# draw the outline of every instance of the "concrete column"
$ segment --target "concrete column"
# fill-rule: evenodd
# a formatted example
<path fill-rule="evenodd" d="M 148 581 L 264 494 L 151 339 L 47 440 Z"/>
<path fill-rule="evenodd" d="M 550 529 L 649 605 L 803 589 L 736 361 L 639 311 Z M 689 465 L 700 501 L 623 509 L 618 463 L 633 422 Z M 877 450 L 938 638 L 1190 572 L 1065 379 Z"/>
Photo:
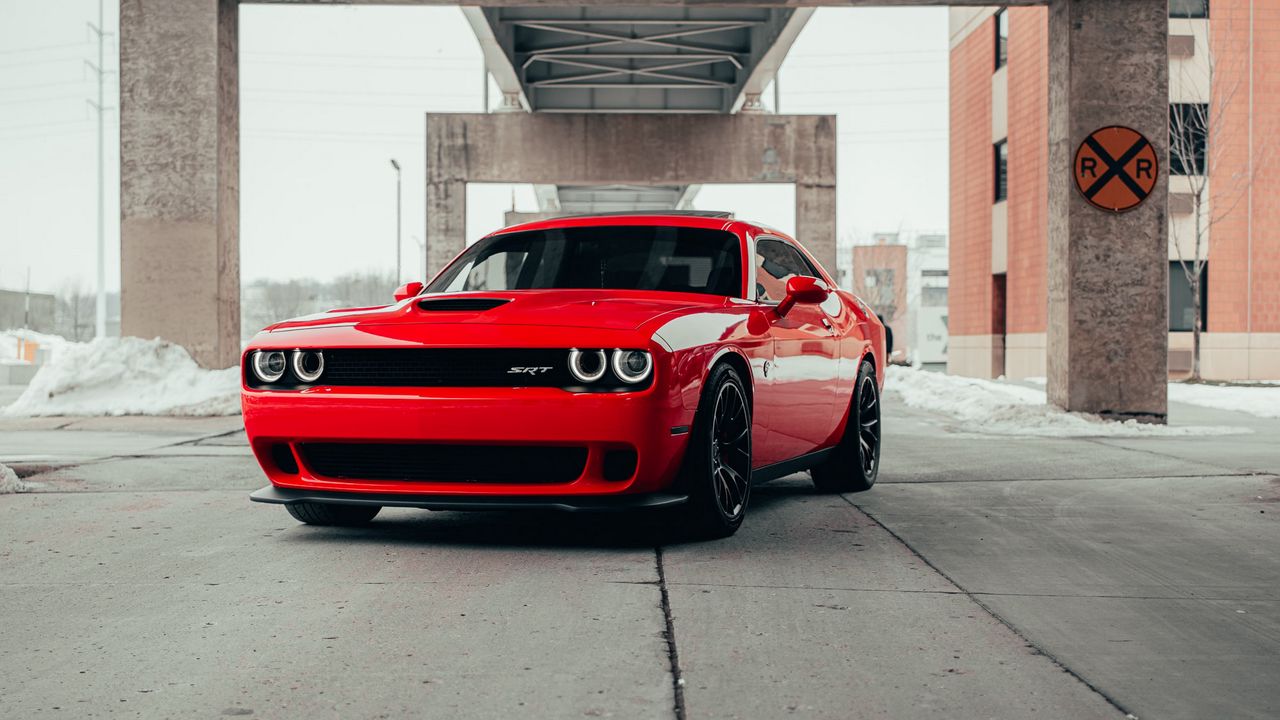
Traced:
<path fill-rule="evenodd" d="M 120 0 L 121 296 L 122 334 L 151 338 L 158 336 L 185 346 L 201 366 L 224 367 L 237 363 L 240 344 L 238 213 L 238 0 Z"/>
<path fill-rule="evenodd" d="M 1052 0 L 1049 21 L 1049 224 L 1047 365 L 1049 401 L 1068 410 L 1163 421 L 1167 412 L 1167 133 L 1168 99 L 1167 0 Z M 1090 205 L 1072 184 L 1074 152 L 1089 133 L 1109 125 L 1126 125 L 1148 137 L 1163 165 L 1158 183 L 1144 204 L 1122 215 L 1099 210 Z"/>
<path fill-rule="evenodd" d="M 797 182 L 795 186 L 795 207 L 796 237 L 822 264 L 833 277 L 837 276 L 836 242 L 837 238 L 836 189 L 834 184 Z M 766 218 L 747 218 L 766 223 Z"/>
<path fill-rule="evenodd" d="M 432 277 L 463 249 L 465 242 L 466 224 L 466 182 L 461 180 L 428 181 L 426 189 L 426 224 L 427 246 L 424 281 Z"/>

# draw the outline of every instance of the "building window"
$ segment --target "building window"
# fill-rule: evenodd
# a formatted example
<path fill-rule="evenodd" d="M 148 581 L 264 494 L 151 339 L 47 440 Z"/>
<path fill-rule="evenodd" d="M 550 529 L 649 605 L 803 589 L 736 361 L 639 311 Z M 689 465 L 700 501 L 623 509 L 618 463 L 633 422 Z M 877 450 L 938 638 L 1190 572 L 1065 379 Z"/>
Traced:
<path fill-rule="evenodd" d="M 1209 18 L 1209 0 L 1169 0 L 1169 16 L 1172 18 Z"/>
<path fill-rule="evenodd" d="M 1008 158 L 1007 140 L 1002 140 L 994 145 L 994 202 L 1000 202 L 1006 200 L 1008 196 L 1007 172 Z"/>
<path fill-rule="evenodd" d="M 1170 173 L 1176 175 L 1199 175 L 1204 174 L 1208 127 L 1208 105 L 1204 103 L 1175 103 L 1170 106 L 1169 124 L 1170 128 Z"/>
<path fill-rule="evenodd" d="M 1006 65 L 1008 60 L 1009 21 L 1006 9 L 1000 9 L 995 16 L 995 70 L 998 70 Z"/>
<path fill-rule="evenodd" d="M 937 287 L 927 286 L 922 288 L 921 303 L 921 307 L 946 307 L 948 303 L 948 287 Z"/>
<path fill-rule="evenodd" d="M 1169 262 L 1169 330 L 1175 332 L 1193 332 L 1195 313 L 1190 283 L 1180 261 Z M 1208 279 L 1207 261 L 1202 268 L 1199 285 L 1200 294 L 1201 330 L 1207 331 Z"/>

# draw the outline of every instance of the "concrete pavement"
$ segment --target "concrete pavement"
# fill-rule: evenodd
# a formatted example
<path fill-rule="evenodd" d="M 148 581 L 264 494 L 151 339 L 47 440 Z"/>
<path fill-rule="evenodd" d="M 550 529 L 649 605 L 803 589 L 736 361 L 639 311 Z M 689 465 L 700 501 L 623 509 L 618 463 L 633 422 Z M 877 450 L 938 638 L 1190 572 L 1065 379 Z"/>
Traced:
<path fill-rule="evenodd" d="M 1280 422 L 1174 406 L 1174 421 L 1248 425 L 1252 434 L 1199 439 L 1010 439 L 966 435 L 944 418 L 890 404 L 882 484 L 863 496 L 818 496 L 802 475 L 760 487 L 740 534 L 721 542 L 672 544 L 659 516 L 583 516 L 540 513 L 436 513 L 388 509 L 369 529 L 345 530 L 299 526 L 279 508 L 248 504 L 245 494 L 263 483 L 233 419 L 0 420 L 0 462 L 15 462 L 37 489 L 0 498 L 0 712 L 13 717 L 133 716 L 386 717 L 988 717 L 1273 717 L 1280 713 L 1280 509 Z"/>

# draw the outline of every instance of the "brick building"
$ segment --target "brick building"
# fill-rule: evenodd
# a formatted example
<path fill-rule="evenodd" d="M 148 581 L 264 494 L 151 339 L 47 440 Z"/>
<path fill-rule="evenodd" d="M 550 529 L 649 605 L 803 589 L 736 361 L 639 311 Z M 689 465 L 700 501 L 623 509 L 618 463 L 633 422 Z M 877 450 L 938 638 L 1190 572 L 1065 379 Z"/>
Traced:
<path fill-rule="evenodd" d="M 1280 78 L 1280 3 L 1251 0 L 1170 0 L 1170 147 L 1181 148 L 1163 167 L 1170 173 L 1169 198 L 1149 198 L 1146 202 L 1168 202 L 1170 283 L 1170 374 L 1190 371 L 1193 294 L 1179 258 L 1192 263 L 1198 234 L 1203 258 L 1201 370 L 1206 379 L 1280 379 L 1280 161 Z M 1044 7 L 951 10 L 950 115 L 950 287 L 948 369 L 953 373 L 982 377 L 1029 377 L 1046 375 L 1048 164 L 1048 10 Z M 1196 197 L 1205 198 L 1197 215 Z"/>

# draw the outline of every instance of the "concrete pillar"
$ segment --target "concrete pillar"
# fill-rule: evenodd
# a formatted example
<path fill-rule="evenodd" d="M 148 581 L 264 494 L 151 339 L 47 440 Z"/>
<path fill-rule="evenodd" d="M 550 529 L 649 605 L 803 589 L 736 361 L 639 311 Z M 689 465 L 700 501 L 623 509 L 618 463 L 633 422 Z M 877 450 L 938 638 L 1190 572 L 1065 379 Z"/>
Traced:
<path fill-rule="evenodd" d="M 836 268 L 836 122 L 833 116 L 605 114 L 428 114 L 426 126 L 428 271 L 432 274 L 464 247 L 466 182 L 518 182 L 572 185 L 684 185 L 700 183 L 793 183 L 795 187 L 797 236 L 832 273 Z M 746 218 L 768 223 L 769 217 Z"/>
<path fill-rule="evenodd" d="M 1068 410 L 1163 421 L 1167 412 L 1167 133 L 1168 99 L 1167 0 L 1052 0 L 1049 21 L 1049 223 L 1047 365 L 1049 400 Z M 1074 153 L 1091 132 L 1109 125 L 1126 125 L 1148 137 L 1162 163 L 1161 177 L 1145 203 L 1128 212 L 1117 214 L 1093 208 L 1073 186 Z"/>
<path fill-rule="evenodd" d="M 240 345 L 238 214 L 238 0 L 120 0 L 121 297 L 122 334 L 151 338 L 158 336 L 185 346 L 201 366 L 224 367 L 237 363 Z"/>

